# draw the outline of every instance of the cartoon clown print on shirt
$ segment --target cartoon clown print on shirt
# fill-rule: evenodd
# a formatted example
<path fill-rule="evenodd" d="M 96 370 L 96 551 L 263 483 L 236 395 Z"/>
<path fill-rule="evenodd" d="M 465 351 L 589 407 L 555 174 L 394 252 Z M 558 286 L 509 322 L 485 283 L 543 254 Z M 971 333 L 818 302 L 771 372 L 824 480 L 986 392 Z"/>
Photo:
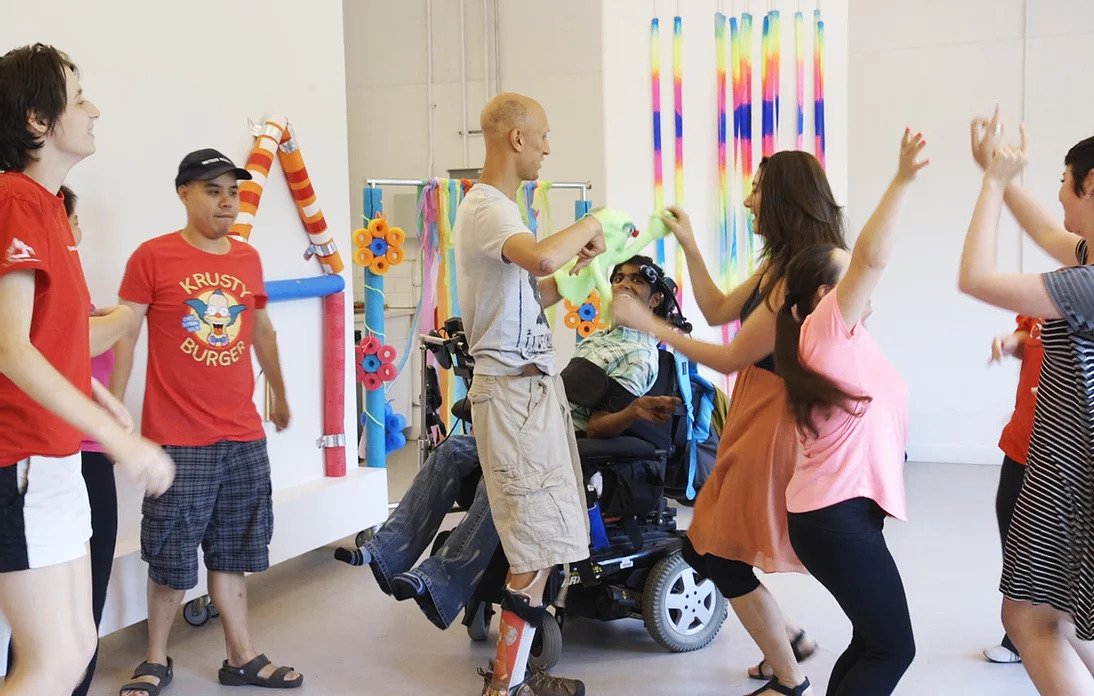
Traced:
<path fill-rule="evenodd" d="M 239 332 L 237 321 L 246 308 L 244 304 L 238 304 L 234 298 L 226 294 L 219 288 L 201 298 L 188 299 L 184 303 L 192 309 L 182 320 L 183 328 L 192 333 L 196 334 L 212 347 L 227 347 Z"/>

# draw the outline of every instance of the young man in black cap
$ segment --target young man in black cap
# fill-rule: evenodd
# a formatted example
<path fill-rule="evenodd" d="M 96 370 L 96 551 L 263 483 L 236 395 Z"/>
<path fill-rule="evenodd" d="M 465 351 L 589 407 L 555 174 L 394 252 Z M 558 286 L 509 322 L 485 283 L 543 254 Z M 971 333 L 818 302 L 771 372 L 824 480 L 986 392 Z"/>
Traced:
<path fill-rule="evenodd" d="M 133 348 L 144 316 L 148 321 L 148 364 L 142 422 L 143 435 L 163 445 L 177 465 L 175 484 L 159 500 L 145 499 L 141 529 L 142 558 L 149 564 L 149 641 L 147 657 L 121 692 L 121 696 L 157 696 L 174 675 L 166 647 L 170 630 L 186 591 L 198 583 L 197 549 L 200 544 L 209 573 L 209 591 L 223 621 L 228 656 L 218 674 L 221 684 L 290 688 L 302 685 L 303 678 L 290 667 L 275 667 L 254 648 L 248 627 L 245 573 L 266 570 L 273 522 L 270 472 L 264 428 L 253 402 L 254 380 L 250 356 L 252 347 L 273 394 L 272 419 L 279 432 L 290 423 L 274 328 L 265 310 L 267 302 L 259 257 L 254 248 L 227 235 L 239 209 L 239 180 L 252 177 L 217 150 L 205 149 L 188 154 L 182 161 L 174 184 L 188 215 L 184 229 L 142 243 L 129 260 L 118 296 L 136 317 L 128 337 L 119 344 L 113 388 L 122 397 L 132 369 Z"/>

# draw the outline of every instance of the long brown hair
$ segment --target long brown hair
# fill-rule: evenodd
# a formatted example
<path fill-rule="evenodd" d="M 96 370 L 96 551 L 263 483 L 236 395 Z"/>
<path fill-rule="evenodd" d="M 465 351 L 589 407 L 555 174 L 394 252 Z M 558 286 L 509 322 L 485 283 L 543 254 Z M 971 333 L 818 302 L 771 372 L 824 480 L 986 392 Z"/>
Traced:
<path fill-rule="evenodd" d="M 833 244 L 818 244 L 800 252 L 792 258 L 787 267 L 787 289 L 785 302 L 777 314 L 775 352 L 776 371 L 785 382 L 790 410 L 798 426 L 817 437 L 819 433 L 814 417 L 818 409 L 828 418 L 836 407 L 853 416 L 862 415 L 857 406 L 872 400 L 870 396 L 849 394 L 825 376 L 802 364 L 800 358 L 800 334 L 803 321 L 815 309 L 813 299 L 821 285 L 834 286 L 840 279 L 840 266 L 833 258 L 833 253 L 838 247 Z"/>
<path fill-rule="evenodd" d="M 762 160 L 757 171 L 761 196 L 758 218 L 764 243 L 760 259 L 768 267 L 761 288 L 761 295 L 772 310 L 771 295 L 781 279 L 787 276 L 790 260 L 804 250 L 822 243 L 847 250 L 842 209 L 835 200 L 823 169 L 814 156 L 802 151 L 780 151 Z"/>

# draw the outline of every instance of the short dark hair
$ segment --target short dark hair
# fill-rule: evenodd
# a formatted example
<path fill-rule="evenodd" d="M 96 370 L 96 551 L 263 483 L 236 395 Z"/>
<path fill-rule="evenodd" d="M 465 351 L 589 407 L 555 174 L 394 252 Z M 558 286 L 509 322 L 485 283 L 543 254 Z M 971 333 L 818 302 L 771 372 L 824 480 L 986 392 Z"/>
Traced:
<path fill-rule="evenodd" d="M 62 185 L 59 190 L 59 192 L 62 198 L 65 210 L 67 216 L 71 218 L 75 212 L 76 205 L 78 197 L 68 186 Z"/>
<path fill-rule="evenodd" d="M 43 146 L 43 141 L 27 128 L 27 119 L 33 115 L 47 125 L 50 134 L 67 106 L 67 85 L 66 68 L 77 72 L 76 66 L 67 55 L 52 46 L 38 43 L 14 49 L 0 57 L 0 171 L 23 171 L 35 159 L 34 152 Z"/>
<path fill-rule="evenodd" d="M 1085 139 L 1074 145 L 1067 153 L 1064 160 L 1065 166 L 1070 166 L 1072 172 L 1074 193 L 1079 196 L 1083 195 L 1083 184 L 1088 174 L 1094 167 L 1094 136 Z"/>
<path fill-rule="evenodd" d="M 631 265 L 651 269 L 652 273 L 656 280 L 644 273 L 641 278 L 651 287 L 652 293 L 662 295 L 661 301 L 657 307 L 653 309 L 654 314 L 661 318 L 667 318 L 670 311 L 674 305 L 673 298 L 670 290 L 662 283 L 665 277 L 663 269 L 654 262 L 652 258 L 642 255 L 636 255 L 615 266 L 612 271 L 611 277 L 615 276 L 624 266 Z"/>

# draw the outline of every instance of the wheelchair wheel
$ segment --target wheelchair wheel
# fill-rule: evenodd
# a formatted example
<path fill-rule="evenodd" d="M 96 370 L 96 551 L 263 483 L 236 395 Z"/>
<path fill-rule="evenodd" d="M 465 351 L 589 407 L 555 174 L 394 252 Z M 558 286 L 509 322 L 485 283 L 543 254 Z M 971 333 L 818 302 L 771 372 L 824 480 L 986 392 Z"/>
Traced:
<path fill-rule="evenodd" d="M 529 663 L 534 669 L 541 669 L 550 670 L 560 661 L 562 652 L 562 630 L 557 618 L 549 614 L 544 619 L 540 627 L 536 632 L 530 652 Z"/>
<path fill-rule="evenodd" d="M 682 557 L 680 553 L 676 552 L 660 560 L 651 571 L 643 590 L 642 611 L 647 630 L 655 641 L 672 652 L 686 652 L 701 649 L 713 640 L 727 616 L 727 602 L 711 581 L 701 579 Z"/>
<path fill-rule="evenodd" d="M 467 626 L 468 637 L 473 641 L 478 642 L 483 642 L 487 640 L 489 636 L 491 618 L 487 613 L 487 604 L 484 602 L 480 602 L 477 607 L 471 621 Z"/>
<path fill-rule="evenodd" d="M 185 621 L 190 625 L 196 627 L 202 626 L 209 622 L 213 615 L 213 611 L 211 602 L 208 597 L 202 597 L 190 601 L 185 604 L 183 608 L 183 616 Z"/>

